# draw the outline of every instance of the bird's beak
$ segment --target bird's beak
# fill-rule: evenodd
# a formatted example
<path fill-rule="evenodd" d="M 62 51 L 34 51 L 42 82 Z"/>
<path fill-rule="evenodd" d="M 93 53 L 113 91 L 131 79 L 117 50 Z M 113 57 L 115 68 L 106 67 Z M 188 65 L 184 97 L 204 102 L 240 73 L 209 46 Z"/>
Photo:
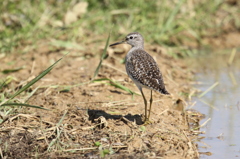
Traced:
<path fill-rule="evenodd" d="M 109 44 L 110 47 L 113 46 L 120 44 L 125 43 L 125 40 L 123 40 L 123 41 L 111 44 L 110 46 Z"/>

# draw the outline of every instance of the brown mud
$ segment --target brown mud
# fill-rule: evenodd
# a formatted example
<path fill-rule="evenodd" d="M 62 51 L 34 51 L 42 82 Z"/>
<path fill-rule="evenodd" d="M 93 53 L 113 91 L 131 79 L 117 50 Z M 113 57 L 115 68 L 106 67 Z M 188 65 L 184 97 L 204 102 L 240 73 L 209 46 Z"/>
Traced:
<path fill-rule="evenodd" d="M 69 54 L 49 73 L 24 94 L 28 104 L 37 105 L 48 109 L 50 111 L 24 107 L 15 109 L 11 115 L 3 117 L 4 121 L 1 125 L 0 129 L 1 139 L 1 150 L 2 156 L 13 158 L 60 158 L 97 158 L 104 156 L 107 158 L 155 158 L 159 157 L 176 158 L 198 158 L 197 145 L 192 141 L 196 137 L 189 128 L 188 117 L 183 111 L 185 103 L 184 99 L 191 91 L 190 82 L 192 78 L 192 72 L 188 70 L 181 60 L 177 60 L 167 55 L 160 46 L 147 46 L 146 49 L 154 58 L 158 63 L 163 75 L 167 90 L 171 93 L 171 96 L 165 96 L 155 92 L 153 94 L 153 103 L 151 115 L 151 124 L 143 126 L 142 122 L 144 114 L 144 105 L 142 97 L 138 95 L 133 96 L 127 92 L 123 90 L 110 85 L 108 81 L 89 83 L 91 79 L 100 59 L 102 48 L 95 46 L 91 46 L 89 51 L 81 51 L 71 50 Z M 13 61 L 15 68 L 24 67 L 22 70 L 2 76 L 3 79 L 7 76 L 13 76 L 15 80 L 9 84 L 8 89 L 12 90 L 12 94 L 57 60 L 63 56 L 63 50 L 55 50 L 47 44 L 36 50 L 29 53 L 18 56 L 15 54 L 8 55 L 0 60 L 6 64 Z M 121 62 L 128 48 L 123 45 L 113 49 L 109 47 L 108 52 L 109 56 L 104 62 L 96 79 L 107 78 L 117 82 L 137 93 L 140 94 L 137 88 L 125 73 L 125 66 Z M 145 96 L 149 99 L 150 91 L 144 89 Z M 12 65 L 2 65 L 1 70 L 8 69 Z M 16 98 L 16 101 L 21 99 Z M 33 95 L 30 94 L 35 91 Z"/>

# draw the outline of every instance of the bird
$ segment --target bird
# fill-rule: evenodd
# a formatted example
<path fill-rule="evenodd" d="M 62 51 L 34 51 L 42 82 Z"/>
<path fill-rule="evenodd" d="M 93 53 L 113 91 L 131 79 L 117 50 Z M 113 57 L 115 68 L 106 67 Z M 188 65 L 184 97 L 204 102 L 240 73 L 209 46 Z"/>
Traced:
<path fill-rule="evenodd" d="M 131 45 L 131 48 L 128 52 L 125 58 L 125 65 L 126 71 L 128 75 L 138 88 L 140 91 L 144 101 L 145 109 L 145 117 L 144 124 L 146 124 L 151 123 L 150 118 L 151 109 L 153 100 L 152 95 L 152 91 L 156 91 L 162 94 L 166 95 L 170 95 L 170 93 L 166 90 L 162 75 L 159 68 L 157 63 L 156 62 L 150 54 L 144 50 L 144 39 L 142 35 L 140 33 L 136 32 L 131 32 L 133 33 L 130 33 L 125 37 L 123 41 L 117 42 L 110 45 L 109 44 L 110 47 L 121 44 L 127 44 Z M 150 89 L 151 93 L 149 103 L 150 101 L 149 111 L 147 115 L 147 101 L 143 92 L 143 88 Z"/>

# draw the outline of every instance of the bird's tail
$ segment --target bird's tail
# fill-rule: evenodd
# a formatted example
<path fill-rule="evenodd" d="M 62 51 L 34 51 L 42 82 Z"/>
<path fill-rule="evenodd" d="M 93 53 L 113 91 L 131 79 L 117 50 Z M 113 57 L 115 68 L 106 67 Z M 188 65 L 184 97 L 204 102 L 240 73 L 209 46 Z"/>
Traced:
<path fill-rule="evenodd" d="M 170 93 L 165 89 L 163 89 L 161 93 L 166 95 L 170 95 Z"/>

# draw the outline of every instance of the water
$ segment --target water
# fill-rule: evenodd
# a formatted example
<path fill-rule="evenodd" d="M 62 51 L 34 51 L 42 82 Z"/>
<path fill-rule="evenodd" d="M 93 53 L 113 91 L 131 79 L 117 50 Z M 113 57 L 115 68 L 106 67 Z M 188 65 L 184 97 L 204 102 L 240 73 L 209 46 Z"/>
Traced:
<path fill-rule="evenodd" d="M 213 154 L 209 156 L 205 155 L 201 155 L 200 158 L 207 159 L 221 159 L 240 158 L 240 56 L 238 52 L 231 66 L 226 65 L 230 55 L 230 54 L 221 55 L 217 54 L 211 55 L 206 55 L 192 60 L 192 65 L 199 71 L 196 75 L 196 81 L 203 83 L 194 86 L 202 91 L 206 90 L 212 85 L 217 82 L 220 83 L 201 98 L 193 98 L 192 101 L 196 101 L 196 104 L 193 108 L 206 115 L 205 119 L 201 120 L 201 124 L 208 120 L 210 118 L 211 120 L 199 131 L 204 131 L 207 133 L 200 136 L 206 137 L 198 143 L 200 152 L 210 152 Z"/>

